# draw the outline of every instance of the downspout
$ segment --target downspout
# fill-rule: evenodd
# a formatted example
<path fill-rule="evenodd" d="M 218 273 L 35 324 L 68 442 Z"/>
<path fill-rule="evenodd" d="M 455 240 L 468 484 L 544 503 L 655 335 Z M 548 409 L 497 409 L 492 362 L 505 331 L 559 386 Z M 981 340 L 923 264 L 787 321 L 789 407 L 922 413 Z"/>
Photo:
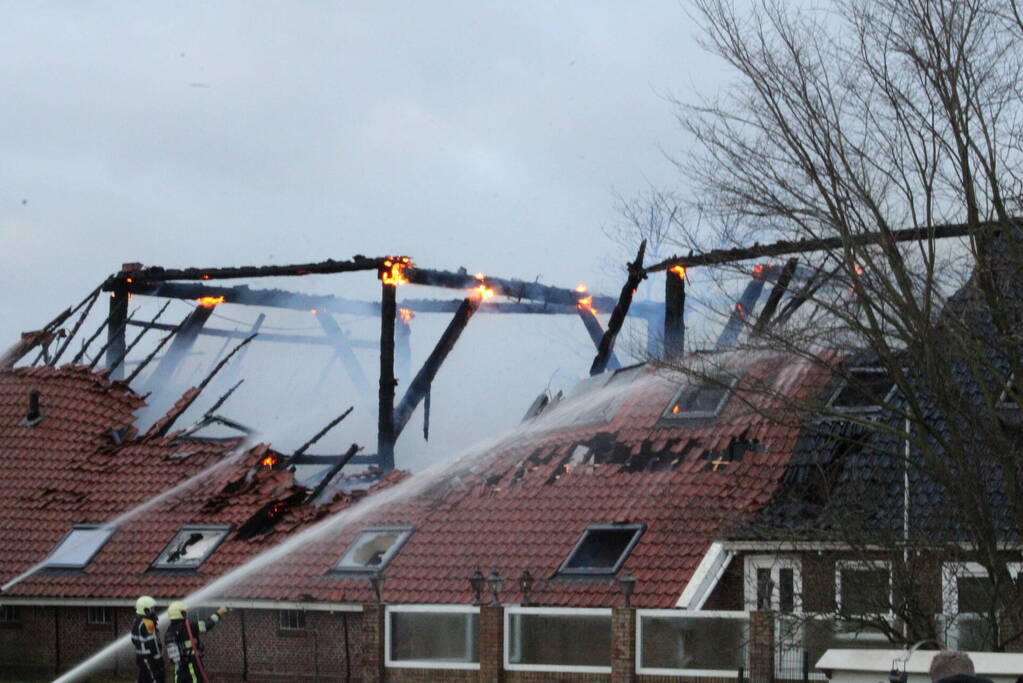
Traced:
<path fill-rule="evenodd" d="M 905 429 L 903 475 L 903 539 L 904 543 L 903 558 L 904 568 L 908 572 L 909 552 L 910 499 L 910 491 L 909 468 L 911 449 L 910 437 L 911 433 L 911 424 L 908 415 L 905 419 Z M 908 639 L 909 633 L 908 621 L 903 622 L 903 636 Z"/>
<path fill-rule="evenodd" d="M 240 613 L 240 628 L 242 655 L 242 681 L 248 681 L 248 664 L 247 651 L 246 628 L 246 620 L 245 616 L 247 610 L 241 608 Z"/>
<path fill-rule="evenodd" d="M 54 616 L 54 630 L 55 674 L 59 674 L 61 666 L 60 645 L 59 607 L 54 606 L 53 610 Z"/>
<path fill-rule="evenodd" d="M 347 613 L 342 613 L 344 639 L 345 655 L 345 682 L 349 683 L 351 679 L 351 666 L 350 657 L 349 634 L 349 630 L 348 617 Z"/>

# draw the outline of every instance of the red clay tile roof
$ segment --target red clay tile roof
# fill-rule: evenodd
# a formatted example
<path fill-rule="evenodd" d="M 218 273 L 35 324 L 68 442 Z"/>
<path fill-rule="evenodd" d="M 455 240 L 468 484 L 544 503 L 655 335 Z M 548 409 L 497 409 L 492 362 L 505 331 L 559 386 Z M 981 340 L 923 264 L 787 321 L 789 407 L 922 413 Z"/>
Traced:
<path fill-rule="evenodd" d="M 630 522 L 647 526 L 621 571 L 631 571 L 638 581 L 634 604 L 644 607 L 673 607 L 709 544 L 770 500 L 793 452 L 800 417 L 773 421 L 764 414 L 775 406 L 767 395 L 732 397 L 716 419 L 668 422 L 660 417 L 679 386 L 646 369 L 614 377 L 604 390 L 567 399 L 549 409 L 529 426 L 435 485 L 423 474 L 411 478 L 426 490 L 329 533 L 232 587 L 224 595 L 229 598 L 361 602 L 371 598 L 367 578 L 331 574 L 330 568 L 365 526 L 413 525 L 415 532 L 386 569 L 385 600 L 406 603 L 466 603 L 473 599 L 466 576 L 478 567 L 487 574 L 496 569 L 506 578 L 502 599 L 518 601 L 517 577 L 526 568 L 539 580 L 532 597 L 542 605 L 605 606 L 621 601 L 611 581 L 558 578 L 557 570 L 589 524 Z M 0 527 L 0 579 L 5 581 L 47 555 L 74 523 L 102 522 L 224 457 L 230 444 L 188 444 L 196 452 L 181 460 L 170 456 L 187 448 L 168 437 L 135 440 L 113 448 L 105 431 L 129 426 L 142 400 L 125 387 L 83 368 L 18 369 L 0 374 L 0 469 L 13 504 Z M 183 523 L 232 524 L 236 529 L 269 504 L 302 494 L 289 473 L 259 466 L 268 449 L 260 445 L 180 498 L 162 504 L 139 519 L 125 523 L 83 571 L 41 572 L 13 588 L 16 596 L 133 598 L 142 592 L 166 598 L 184 595 L 316 521 L 342 510 L 364 495 L 341 496 L 324 506 L 302 505 L 289 510 L 269 534 L 242 541 L 233 533 L 196 572 L 148 570 Z M 816 392 L 824 382 L 807 364 L 779 359 L 756 362 L 748 373 L 784 393 Z M 33 427 L 19 426 L 31 388 L 41 389 L 44 419 Z M 733 441 L 758 447 L 722 464 Z M 368 495 L 399 482 L 407 475 L 394 471 Z M 584 443 L 591 453 L 573 465 L 572 455 Z"/>
<path fill-rule="evenodd" d="M 633 603 L 642 607 L 673 607 L 711 541 L 719 538 L 771 499 L 792 452 L 799 429 L 765 417 L 773 402 L 766 396 L 748 397 L 752 407 L 733 397 L 717 419 L 669 424 L 660 418 L 679 386 L 645 371 L 642 378 L 613 392 L 618 411 L 610 422 L 520 435 L 457 474 L 456 483 L 440 484 L 424 495 L 373 514 L 243 581 L 230 592 L 233 596 L 296 600 L 307 594 L 324 600 L 357 601 L 369 598 L 367 578 L 332 575 L 329 570 L 360 531 L 367 526 L 412 525 L 415 531 L 386 569 L 385 600 L 396 603 L 467 603 L 473 599 L 467 578 L 478 566 L 486 575 L 496 569 L 505 578 L 503 599 L 518 602 L 517 578 L 526 568 L 539 580 L 532 597 L 543 605 L 600 606 L 619 604 L 621 598 L 611 581 L 558 578 L 557 571 L 589 524 L 639 522 L 647 528 L 619 573 L 630 570 L 638 581 Z M 785 393 L 817 391 L 821 380 L 810 376 L 810 366 L 788 362 L 782 367 L 766 361 L 750 372 Z M 734 438 L 760 442 L 762 450 L 746 451 L 741 461 L 715 466 Z M 596 452 L 594 460 L 564 471 L 575 447 L 588 442 Z M 572 406 L 567 401 L 538 422 L 549 423 Z"/>

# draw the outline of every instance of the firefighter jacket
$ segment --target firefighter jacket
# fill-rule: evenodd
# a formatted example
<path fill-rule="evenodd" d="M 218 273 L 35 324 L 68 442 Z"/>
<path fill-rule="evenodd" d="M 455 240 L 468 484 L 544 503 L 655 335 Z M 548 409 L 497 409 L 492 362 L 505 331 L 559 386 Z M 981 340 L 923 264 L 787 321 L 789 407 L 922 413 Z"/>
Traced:
<path fill-rule="evenodd" d="M 179 619 L 171 620 L 165 636 L 166 650 L 174 668 L 174 676 L 172 680 L 178 683 L 193 683 L 205 680 L 201 662 L 201 655 L 203 647 L 199 639 L 200 635 L 212 630 L 219 621 L 221 616 L 215 613 L 208 618 L 200 620 L 187 619 Z"/>
<path fill-rule="evenodd" d="M 136 614 L 131 629 L 131 639 L 135 652 L 139 675 L 138 680 L 147 683 L 164 683 L 164 663 L 163 654 L 156 623 L 153 619 Z"/>

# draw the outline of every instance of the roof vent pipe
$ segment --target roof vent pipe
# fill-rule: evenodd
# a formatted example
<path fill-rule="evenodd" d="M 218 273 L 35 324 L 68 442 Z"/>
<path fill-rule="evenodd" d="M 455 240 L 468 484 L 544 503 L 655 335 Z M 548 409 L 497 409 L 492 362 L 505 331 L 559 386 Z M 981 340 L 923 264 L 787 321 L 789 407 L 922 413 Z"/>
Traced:
<path fill-rule="evenodd" d="M 40 403 L 41 391 L 34 389 L 29 392 L 28 410 L 22 424 L 30 426 L 39 422 L 42 418 Z"/>

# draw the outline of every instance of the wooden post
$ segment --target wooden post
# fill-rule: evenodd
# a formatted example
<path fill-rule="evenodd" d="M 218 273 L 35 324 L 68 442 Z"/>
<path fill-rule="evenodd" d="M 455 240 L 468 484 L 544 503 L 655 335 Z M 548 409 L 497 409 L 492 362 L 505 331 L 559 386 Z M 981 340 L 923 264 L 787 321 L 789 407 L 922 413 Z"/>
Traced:
<path fill-rule="evenodd" d="M 677 266 L 666 270 L 664 329 L 664 341 L 663 358 L 672 358 L 681 356 L 684 350 L 685 325 L 684 321 L 685 291 L 685 268 Z"/>
<path fill-rule="evenodd" d="M 577 306 L 578 314 L 595 347 L 599 350 L 601 341 L 605 332 L 595 314 L 591 308 L 581 304 Z M 613 369 L 617 369 L 622 366 L 612 350 L 608 363 L 608 368 Z"/>
<path fill-rule="evenodd" d="M 394 411 L 393 433 L 395 439 L 400 435 L 419 403 L 430 390 L 432 383 L 444 361 L 479 306 L 480 300 L 473 295 L 463 301 L 431 353 L 406 390 L 398 406 Z"/>
<path fill-rule="evenodd" d="M 411 329 L 409 323 L 413 315 L 411 311 L 403 308 L 399 312 L 396 322 L 396 341 L 395 360 L 396 376 L 400 383 L 407 384 L 411 374 L 411 356 L 410 339 Z"/>
<path fill-rule="evenodd" d="M 792 258 L 787 261 L 764 306 L 755 323 L 751 336 L 758 336 L 764 332 L 769 325 L 782 297 L 787 290 L 790 282 L 795 272 L 798 262 L 798 258 Z"/>
<path fill-rule="evenodd" d="M 107 324 L 107 330 L 108 340 L 106 350 L 106 361 L 107 367 L 111 368 L 110 379 L 123 379 L 123 368 L 114 367 L 126 353 L 126 343 L 125 334 L 128 311 L 129 294 L 122 288 L 116 288 L 111 293 L 109 304 L 109 314 Z"/>
<path fill-rule="evenodd" d="M 378 435 L 378 454 L 381 470 L 386 473 L 394 469 L 394 446 L 395 440 L 394 417 L 394 403 L 396 382 L 394 371 L 394 354 L 396 303 L 396 284 L 382 283 L 380 356 Z"/>
<path fill-rule="evenodd" d="M 591 376 L 599 374 L 606 370 L 615 341 L 627 314 L 632 301 L 633 295 L 640 282 L 647 276 L 643 266 L 643 262 L 646 245 L 646 240 L 642 240 L 636 259 L 633 263 L 628 264 L 629 275 L 609 320 L 608 327 L 602 339 L 596 356 L 589 371 Z"/>
<path fill-rule="evenodd" d="M 212 314 L 215 306 L 199 305 L 190 313 L 173 339 L 167 351 L 147 382 L 147 385 L 152 386 L 158 383 L 170 380 L 180 363 L 188 354 L 195 342 L 201 329 Z"/>

